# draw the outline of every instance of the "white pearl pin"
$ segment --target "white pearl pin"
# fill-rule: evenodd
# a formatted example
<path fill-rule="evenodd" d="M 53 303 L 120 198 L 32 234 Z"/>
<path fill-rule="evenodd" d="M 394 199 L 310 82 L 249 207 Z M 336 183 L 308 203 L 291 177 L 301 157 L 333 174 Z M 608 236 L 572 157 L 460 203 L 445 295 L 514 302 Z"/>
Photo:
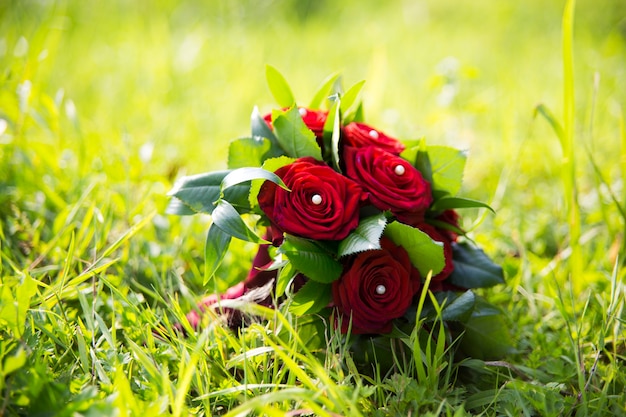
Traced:
<path fill-rule="evenodd" d="M 318 205 L 322 203 L 322 197 L 318 194 L 316 194 L 312 196 L 311 201 L 313 204 Z"/>
<path fill-rule="evenodd" d="M 384 295 L 386 292 L 386 287 L 383 285 L 381 284 L 376 286 L 375 291 L 378 295 Z"/>
<path fill-rule="evenodd" d="M 404 166 L 399 164 L 400 165 L 395 166 L 394 170 L 395 174 L 400 176 L 404 174 L 406 171 Z"/>
<path fill-rule="evenodd" d="M 369 132 L 369 136 L 374 139 L 378 139 L 379 137 L 379 133 L 375 130 L 370 130 Z"/>

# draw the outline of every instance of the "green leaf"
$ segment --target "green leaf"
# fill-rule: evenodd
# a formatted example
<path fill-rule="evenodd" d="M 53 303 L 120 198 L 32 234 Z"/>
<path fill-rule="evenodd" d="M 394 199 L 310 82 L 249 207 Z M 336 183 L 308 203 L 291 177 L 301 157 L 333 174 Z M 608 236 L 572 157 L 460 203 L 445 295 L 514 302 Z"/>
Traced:
<path fill-rule="evenodd" d="M 296 159 L 285 156 L 279 156 L 281 157 L 267 159 L 263 164 L 262 168 L 267 171 L 274 172 L 280 168 L 289 164 L 293 163 Z M 258 204 L 257 196 L 262 185 L 265 181 L 263 180 L 253 180 L 250 186 L 250 189 L 248 197 L 248 203 L 251 208 L 256 207 Z"/>
<path fill-rule="evenodd" d="M 460 343 L 460 347 L 464 353 L 473 358 L 486 360 L 493 359 L 499 359 L 513 352 L 513 348 L 510 335 L 502 312 L 496 307 L 490 304 L 480 297 L 476 297 L 475 307 L 470 319 L 465 324 L 465 331 Z"/>
<path fill-rule="evenodd" d="M 328 98 L 331 103 L 328 115 L 323 127 L 323 143 L 324 153 L 323 157 L 325 161 L 332 160 L 332 151 L 333 133 L 335 129 L 335 120 L 337 116 L 338 104 L 337 106 L 338 96 L 334 95 Z"/>
<path fill-rule="evenodd" d="M 298 338 L 302 341 L 302 345 L 306 347 L 310 352 L 323 352 L 328 348 L 326 335 L 327 333 L 327 321 L 320 319 L 319 314 L 310 314 L 298 317 L 295 328 L 297 328 Z M 290 341 L 292 336 L 287 332 L 282 332 L 281 336 L 283 337 L 285 341 Z"/>
<path fill-rule="evenodd" d="M 20 335 L 24 334 L 23 333 L 24 327 L 23 327 L 26 320 L 26 315 L 30 307 L 31 302 L 31 298 L 37 293 L 37 282 L 27 273 L 23 275 L 21 284 L 17 287 L 16 292 L 16 300 L 18 304 L 17 310 L 18 314 L 18 320 L 25 321 L 20 324 Z"/>
<path fill-rule="evenodd" d="M 439 305 L 443 305 L 444 307 L 442 311 L 442 319 L 445 321 L 459 321 L 464 322 L 469 319 L 474 308 L 476 300 L 476 297 L 472 291 L 468 290 L 461 294 L 455 292 L 435 293 Z M 443 303 L 447 297 L 447 302 Z"/>
<path fill-rule="evenodd" d="M 280 270 L 277 277 L 276 288 L 276 296 L 281 297 L 285 292 L 288 286 L 292 279 L 296 276 L 298 272 L 293 266 L 292 262 L 287 262 Z"/>
<path fill-rule="evenodd" d="M 433 276 L 438 273 L 445 267 L 445 262 L 442 244 L 434 241 L 425 233 L 418 229 L 398 222 L 392 222 L 386 226 L 384 234 L 396 244 L 403 247 L 407 252 L 413 264 L 419 271 L 423 278 L 432 270 Z"/>
<path fill-rule="evenodd" d="M 424 319 L 428 321 L 434 321 L 439 319 L 438 309 L 441 309 L 441 319 L 444 321 L 449 321 L 466 322 L 470 318 L 474 308 L 476 296 L 470 289 L 462 293 L 455 291 L 443 291 L 431 293 L 431 297 L 427 298 L 421 311 L 419 319 Z M 416 306 L 412 306 L 403 317 L 410 319 L 408 320 L 414 324 L 417 311 Z M 439 307 L 435 308 L 433 302 L 433 298 Z"/>
<path fill-rule="evenodd" d="M 265 159 L 267 159 L 269 153 L 272 145 L 269 139 L 259 136 L 251 138 L 242 138 L 232 141 L 229 146 L 228 157 L 228 168 L 233 169 L 245 167 L 260 167 Z"/>
<path fill-rule="evenodd" d="M 207 236 L 205 246 L 205 265 L 203 286 L 206 286 L 213 276 L 221 264 L 228 250 L 232 238 L 230 234 L 226 233 L 215 224 L 211 224 Z"/>
<path fill-rule="evenodd" d="M 330 144 L 331 156 L 335 170 L 341 173 L 340 163 L 339 144 L 341 133 L 341 109 L 340 111 L 341 102 L 338 98 L 333 105 L 329 114 L 329 116 L 332 112 L 332 119 L 330 123 L 332 123 L 332 130 Z M 326 129 L 326 123 L 325 126 Z"/>
<path fill-rule="evenodd" d="M 353 231 L 344 239 L 340 242 L 338 250 L 338 256 L 341 257 L 369 250 L 380 249 L 380 239 L 387 223 L 387 218 L 383 213 L 361 220 L 357 228 Z"/>
<path fill-rule="evenodd" d="M 439 199 L 435 202 L 431 208 L 431 210 L 436 211 L 441 211 L 449 209 L 474 208 L 485 208 L 489 210 L 495 214 L 495 211 L 487 204 L 483 202 L 476 200 L 466 198 L 456 197 L 444 197 Z"/>
<path fill-rule="evenodd" d="M 405 151 L 400 155 L 404 157 L 405 154 L 409 155 L 413 152 L 413 160 L 410 161 L 414 163 L 415 156 L 415 152 L 419 150 L 426 151 L 426 141 L 425 137 L 421 137 L 417 139 L 403 139 L 402 142 L 406 147 Z"/>
<path fill-rule="evenodd" d="M 167 194 L 181 201 L 175 203 L 171 203 L 165 211 L 170 214 L 187 214 L 187 210 L 183 210 L 180 202 L 193 211 L 211 214 L 215 208 L 215 204 L 220 197 L 221 184 L 223 180 L 231 171 L 225 170 L 184 177 L 177 181 L 173 189 Z M 242 213 L 250 210 L 250 205 L 248 199 L 250 185 L 242 185 L 231 187 L 225 191 L 223 199 L 228 201 Z"/>
<path fill-rule="evenodd" d="M 334 84 L 339 77 L 339 73 L 335 73 L 328 76 L 322 83 L 315 94 L 309 105 L 309 109 L 317 109 L 321 108 L 323 101 L 327 99 L 331 94 L 331 90 Z"/>
<path fill-rule="evenodd" d="M 360 101 L 357 107 L 354 112 L 347 113 L 344 117 L 344 123 L 347 124 L 353 122 L 365 123 L 365 119 L 363 107 L 363 103 L 361 102 Z"/>
<path fill-rule="evenodd" d="M 364 84 L 365 84 L 365 80 L 363 80 L 358 82 L 352 86 L 342 95 L 341 100 L 341 113 L 347 113 L 349 109 L 353 106 Z"/>
<path fill-rule="evenodd" d="M 426 143 L 424 139 L 419 140 L 417 145 L 406 149 L 401 155 L 404 158 L 413 164 L 420 172 L 426 181 L 433 184 L 433 175 L 430 160 L 428 155 Z"/>
<path fill-rule="evenodd" d="M 246 168 L 241 168 L 231 171 L 222 181 L 221 185 L 222 191 L 241 183 L 257 179 L 268 180 L 278 185 L 285 190 L 290 191 L 281 178 L 277 176 L 274 172 L 268 171 L 262 168 L 250 167 L 244 167 Z"/>
<path fill-rule="evenodd" d="M 463 172 L 467 157 L 465 152 L 454 148 L 442 146 L 427 146 L 428 158 L 430 163 L 432 175 L 432 184 L 434 189 L 446 192 L 451 195 L 456 195 L 461 188 L 463 176 Z"/>
<path fill-rule="evenodd" d="M 406 147 L 404 151 L 400 153 L 400 156 L 415 166 L 418 170 L 422 171 L 420 166 L 417 162 L 417 155 L 419 151 L 426 152 L 425 148 L 425 144 L 419 143 L 412 146 L 405 143 Z M 425 176 L 425 172 L 422 172 L 422 175 Z"/>
<path fill-rule="evenodd" d="M 184 216 L 197 214 L 198 212 L 192 209 L 181 200 L 177 198 L 172 197 L 169 201 L 165 211 L 168 214 Z"/>
<path fill-rule="evenodd" d="M 323 283 L 329 283 L 334 281 L 339 278 L 342 272 L 343 268 L 342 264 L 336 260 L 333 256 L 324 249 L 319 246 L 316 242 L 295 237 L 290 235 L 286 235 L 284 243 L 279 247 L 279 252 L 284 254 L 290 261 L 296 269 L 310 279 L 316 281 Z"/>
<path fill-rule="evenodd" d="M 460 243 L 453 243 L 453 250 L 454 270 L 448 279 L 449 283 L 465 288 L 477 288 L 493 286 L 494 285 L 504 283 L 504 277 L 502 268 L 496 264 L 479 248 L 466 242 Z"/>
<path fill-rule="evenodd" d="M 213 224 L 221 229 L 224 233 L 242 240 L 257 243 L 270 243 L 260 237 L 248 227 L 234 207 L 227 201 L 223 200 L 219 200 L 212 214 Z"/>
<path fill-rule="evenodd" d="M 21 338 L 24 334 L 27 318 L 27 314 L 31 304 L 31 298 L 37 293 L 37 283 L 30 275 L 24 274 L 19 282 L 12 282 L 7 279 L 3 280 L 3 285 L 0 285 L 0 323 L 4 329 L 12 332 L 15 338 Z M 0 362 L 0 371 L 2 367 Z"/>
<path fill-rule="evenodd" d="M 422 175 L 425 180 L 429 182 L 432 186 L 434 188 L 433 174 L 432 169 L 428 155 L 428 153 L 424 151 L 418 151 L 416 155 L 415 161 L 415 165 Z"/>
<path fill-rule="evenodd" d="M 329 304 L 332 299 L 332 287 L 331 285 L 309 280 L 294 296 L 288 310 L 298 316 L 306 314 L 313 314 L 318 312 Z"/>
<path fill-rule="evenodd" d="M 461 188 L 463 176 L 463 172 L 467 157 L 465 152 L 454 148 L 443 146 L 426 146 L 424 139 L 421 139 L 416 146 L 408 147 L 401 155 L 402 157 L 413 164 L 433 187 L 434 194 L 447 195 L 456 195 Z"/>
<path fill-rule="evenodd" d="M 387 373 L 391 374 L 392 370 L 397 369 L 398 363 L 398 346 L 402 346 L 404 342 L 400 339 L 392 338 L 384 336 L 356 335 L 351 335 L 348 342 L 350 351 L 350 356 L 354 358 L 354 362 L 360 371 L 365 373 L 371 371 L 372 364 L 375 364 L 376 369 L 380 369 L 383 374 Z M 398 391 L 404 398 L 404 391 Z"/>
<path fill-rule="evenodd" d="M 291 90 L 287 82 L 281 73 L 277 69 L 270 65 L 266 65 L 266 79 L 270 90 L 275 99 L 280 106 L 285 108 L 295 106 L 295 100 Z"/>
<path fill-rule="evenodd" d="M 24 366 L 27 362 L 28 356 L 24 348 L 20 346 L 16 351 L 11 354 L 5 356 L 5 352 L 2 352 L 3 356 L 3 361 L 0 367 L 0 374 L 2 375 L 3 379 L 12 373 L 18 370 Z"/>
<path fill-rule="evenodd" d="M 254 165 L 255 166 L 259 166 L 265 159 L 281 156 L 284 152 L 279 143 L 278 140 L 270 127 L 259 112 L 258 107 L 255 106 L 251 115 L 251 129 L 252 137 L 257 140 L 259 137 L 269 139 L 270 147 L 261 157 L 261 162 Z M 249 156 L 241 156 L 241 158 L 249 158 Z M 240 165 L 243 166 L 250 166 L 251 164 L 246 165 Z"/>
<path fill-rule="evenodd" d="M 336 97 L 343 94 L 344 90 L 342 81 L 343 81 L 341 76 L 339 76 L 335 81 L 332 86 L 330 92 L 330 94 L 327 99 L 331 102 L 335 100 Z"/>
<path fill-rule="evenodd" d="M 417 140 L 405 141 L 406 149 L 399 155 L 403 158 L 408 161 L 419 170 L 424 179 L 433 185 L 433 176 L 432 169 L 428 153 L 428 149 L 424 137 Z"/>
<path fill-rule="evenodd" d="M 258 107 L 254 106 L 251 116 L 251 133 L 252 137 L 263 137 L 269 139 L 272 144 L 276 146 L 278 145 L 277 140 L 274 134 L 269 126 L 260 113 Z"/>
<path fill-rule="evenodd" d="M 273 124 L 275 134 L 280 145 L 288 156 L 298 158 L 310 156 L 318 160 L 322 160 L 321 150 L 316 140 L 315 134 L 306 126 L 297 108 L 294 107 L 285 112 L 277 110 L 273 111 Z"/>

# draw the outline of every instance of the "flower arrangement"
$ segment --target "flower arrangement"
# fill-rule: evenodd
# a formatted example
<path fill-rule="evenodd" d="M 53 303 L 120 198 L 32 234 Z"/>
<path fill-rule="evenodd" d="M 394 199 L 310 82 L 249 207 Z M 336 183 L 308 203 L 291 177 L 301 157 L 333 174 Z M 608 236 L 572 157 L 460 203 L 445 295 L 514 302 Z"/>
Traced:
<path fill-rule="evenodd" d="M 308 107 L 298 106 L 284 77 L 269 65 L 266 73 L 269 86 L 280 107 L 263 117 L 255 107 L 251 119 L 251 137 L 237 139 L 230 144 L 228 169 L 179 179 L 172 192 L 168 212 L 181 215 L 207 212 L 212 218 L 206 241 L 206 283 L 215 276 L 233 237 L 258 244 L 259 248 L 247 277 L 222 294 L 212 294 L 200 302 L 201 312 L 225 299 L 246 299 L 271 307 L 283 301 L 296 316 L 313 315 L 345 334 L 398 336 L 410 333 L 418 321 L 437 310 L 440 317 L 452 323 L 480 344 L 494 342 L 493 334 L 503 334 L 503 324 L 499 311 L 475 294 L 472 289 L 503 283 L 503 271 L 468 239 L 459 225 L 458 209 L 473 208 L 491 209 L 487 204 L 459 196 L 466 154 L 454 148 L 426 144 L 425 139 L 403 142 L 365 123 L 362 104 L 357 100 L 363 81 L 343 92 L 336 75 L 327 78 Z M 227 308 L 228 323 L 236 328 L 244 318 L 240 312 Z M 192 311 L 187 317 L 192 326 L 197 326 L 201 317 Z M 437 309 L 422 308 L 424 302 L 438 304 Z M 480 320 L 480 326 L 462 327 L 472 320 Z M 484 341 L 480 331 L 493 337 Z"/>

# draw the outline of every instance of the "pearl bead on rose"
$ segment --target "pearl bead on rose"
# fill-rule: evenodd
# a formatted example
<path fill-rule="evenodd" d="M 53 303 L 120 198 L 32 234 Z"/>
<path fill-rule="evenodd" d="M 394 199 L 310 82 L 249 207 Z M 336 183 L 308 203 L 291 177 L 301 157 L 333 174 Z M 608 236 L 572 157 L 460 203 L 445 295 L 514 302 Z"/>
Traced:
<path fill-rule="evenodd" d="M 318 194 L 316 194 L 311 197 L 311 202 L 315 205 L 320 205 L 322 202 L 322 197 Z"/>

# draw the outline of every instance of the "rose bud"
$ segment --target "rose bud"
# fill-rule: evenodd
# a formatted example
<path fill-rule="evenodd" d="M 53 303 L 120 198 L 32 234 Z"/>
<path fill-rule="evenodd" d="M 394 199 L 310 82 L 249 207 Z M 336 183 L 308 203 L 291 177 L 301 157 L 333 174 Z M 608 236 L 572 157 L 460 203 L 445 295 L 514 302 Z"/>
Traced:
<path fill-rule="evenodd" d="M 362 186 L 368 192 L 370 203 L 380 210 L 390 210 L 402 223 L 413 224 L 423 221 L 424 215 L 433 200 L 430 185 L 416 168 L 403 158 L 375 147 L 356 148 L 352 147 L 345 147 L 343 152 L 346 175 Z"/>
<path fill-rule="evenodd" d="M 325 164 L 310 157 L 298 159 L 293 163 L 280 168 L 275 172 L 291 191 L 287 191 L 270 181 L 265 181 L 258 194 L 259 206 L 274 226 L 284 232 L 306 238 L 320 240 L 342 240 L 358 225 L 360 206 L 366 197 L 359 185 L 353 181 L 341 175 Z"/>
<path fill-rule="evenodd" d="M 404 144 L 393 138 L 388 136 L 381 132 L 365 124 L 353 122 L 346 125 L 343 129 L 343 146 L 356 147 L 366 147 L 373 146 L 381 149 L 396 155 L 399 155 L 405 148 Z"/>
<path fill-rule="evenodd" d="M 352 320 L 352 333 L 358 334 L 379 333 L 389 333 L 392 329 L 392 319 L 402 317 L 411 304 L 413 297 L 418 291 L 420 287 L 420 275 L 417 269 L 412 265 L 406 250 L 383 237 L 381 241 L 381 249 L 362 252 L 355 256 L 350 257 L 342 275 L 332 286 L 333 300 L 341 320 L 341 329 L 343 333 L 347 332 L 350 320 Z"/>

